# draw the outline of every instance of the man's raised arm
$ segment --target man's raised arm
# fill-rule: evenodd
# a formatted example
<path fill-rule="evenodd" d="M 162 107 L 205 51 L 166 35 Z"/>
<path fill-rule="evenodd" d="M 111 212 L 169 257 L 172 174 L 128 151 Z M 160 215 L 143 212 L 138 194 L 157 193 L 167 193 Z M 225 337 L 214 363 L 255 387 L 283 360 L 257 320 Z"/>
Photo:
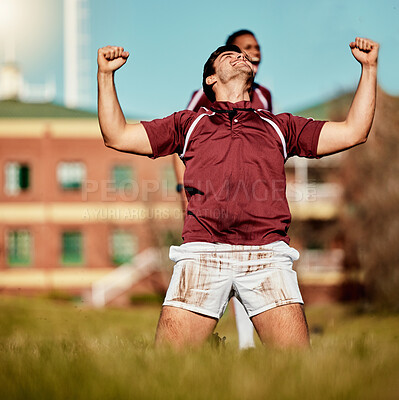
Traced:
<path fill-rule="evenodd" d="M 127 124 L 117 97 L 114 81 L 114 75 L 115 71 L 125 64 L 130 54 L 121 47 L 109 46 L 98 49 L 98 72 L 97 76 L 98 80 L 98 115 L 101 132 L 106 146 L 121 151 L 144 155 L 148 155 L 152 154 L 152 149 L 146 132 L 142 124 Z"/>
<path fill-rule="evenodd" d="M 366 141 L 374 118 L 376 99 L 377 73 L 377 65 L 379 44 L 370 40 L 362 38 L 356 38 L 355 42 L 350 43 L 350 47 L 353 55 L 357 61 L 362 65 L 362 71 L 360 81 L 351 106 L 346 119 L 344 122 L 327 122 L 323 127 L 320 134 L 317 151 L 318 156 L 335 153 L 365 142 Z"/>

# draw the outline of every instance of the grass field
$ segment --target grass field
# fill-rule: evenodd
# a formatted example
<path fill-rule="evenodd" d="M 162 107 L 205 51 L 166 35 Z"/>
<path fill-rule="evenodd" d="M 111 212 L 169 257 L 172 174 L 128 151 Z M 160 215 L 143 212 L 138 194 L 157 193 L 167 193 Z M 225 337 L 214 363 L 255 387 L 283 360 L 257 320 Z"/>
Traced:
<path fill-rule="evenodd" d="M 152 343 L 160 307 L 144 307 L 125 310 L 92 310 L 76 304 L 39 299 L 0 297 L 0 400 L 23 399 L 187 399 L 349 399 L 399 399 L 399 316 L 387 314 L 358 314 L 352 306 L 329 306 L 309 307 L 307 311 L 312 337 L 311 351 L 297 352 L 271 350 L 260 345 L 254 350 L 238 352 L 234 322 L 230 314 L 225 315 L 216 330 L 220 336 L 227 336 L 226 345 L 215 347 L 209 343 L 202 348 L 178 353 L 167 350 L 154 350 Z"/>

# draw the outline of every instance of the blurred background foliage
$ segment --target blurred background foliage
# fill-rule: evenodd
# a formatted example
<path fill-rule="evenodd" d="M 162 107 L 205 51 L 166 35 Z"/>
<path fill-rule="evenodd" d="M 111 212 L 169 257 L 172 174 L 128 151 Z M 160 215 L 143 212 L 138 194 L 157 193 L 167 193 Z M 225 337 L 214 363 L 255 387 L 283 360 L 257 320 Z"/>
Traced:
<path fill-rule="evenodd" d="M 344 209 L 341 220 L 342 228 L 345 238 L 346 268 L 350 270 L 358 270 L 362 271 L 366 300 L 375 306 L 386 307 L 399 311 L 399 170 L 399 98 L 390 96 L 379 89 L 377 99 L 377 110 L 372 130 L 367 144 L 350 151 L 346 157 L 341 170 L 344 189 Z"/>

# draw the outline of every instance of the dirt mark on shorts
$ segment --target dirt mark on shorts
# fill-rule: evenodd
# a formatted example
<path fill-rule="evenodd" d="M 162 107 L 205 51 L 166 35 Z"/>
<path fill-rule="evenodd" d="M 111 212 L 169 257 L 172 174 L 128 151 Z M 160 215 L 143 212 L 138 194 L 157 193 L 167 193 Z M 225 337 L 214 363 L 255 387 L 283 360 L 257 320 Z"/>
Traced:
<path fill-rule="evenodd" d="M 252 265 L 248 265 L 246 270 L 244 273 L 245 275 L 256 272 L 257 271 L 262 270 L 271 266 L 273 265 L 271 263 L 267 263 L 265 264 L 260 264 Z"/>
<path fill-rule="evenodd" d="M 256 253 L 256 259 L 260 260 L 261 259 L 267 259 L 273 257 L 273 252 L 271 251 L 268 251 L 264 252 L 260 252 Z"/>
<path fill-rule="evenodd" d="M 182 267 L 179 284 L 173 297 L 172 300 L 181 302 L 199 307 L 202 306 L 209 294 L 210 282 L 209 283 L 210 276 L 207 274 L 205 269 L 200 267 L 203 265 L 202 260 L 200 263 L 196 262 L 188 262 Z"/>

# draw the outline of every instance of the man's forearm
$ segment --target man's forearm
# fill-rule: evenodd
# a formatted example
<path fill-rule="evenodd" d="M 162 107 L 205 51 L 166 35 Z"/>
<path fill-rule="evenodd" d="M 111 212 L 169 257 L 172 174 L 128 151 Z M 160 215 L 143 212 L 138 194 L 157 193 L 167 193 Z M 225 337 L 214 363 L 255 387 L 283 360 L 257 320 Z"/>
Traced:
<path fill-rule="evenodd" d="M 362 72 L 359 84 L 345 122 L 348 128 L 348 132 L 352 137 L 353 142 L 360 143 L 365 142 L 371 128 L 374 116 L 376 103 L 377 73 L 377 65 L 373 66 L 362 66 Z"/>
<path fill-rule="evenodd" d="M 106 73 L 98 72 L 97 76 L 98 82 L 98 115 L 101 132 L 103 136 L 104 142 L 107 146 L 113 147 L 113 144 L 117 141 L 118 135 L 122 134 L 126 125 L 126 121 L 118 100 L 114 80 L 114 73 Z"/>
<path fill-rule="evenodd" d="M 353 55 L 358 62 L 362 65 L 362 71 L 360 80 L 351 106 L 344 122 L 328 122 L 324 124 L 320 133 L 317 150 L 319 156 L 335 153 L 350 148 L 366 141 L 371 128 L 374 116 L 376 103 L 377 73 L 377 62 L 378 58 L 379 44 L 368 39 L 361 38 L 357 38 L 349 44 Z"/>
<path fill-rule="evenodd" d="M 98 71 L 97 75 L 98 83 L 98 115 L 101 132 L 106 146 L 113 148 L 119 151 L 143 155 L 152 155 L 152 148 L 147 133 L 144 127 L 141 123 L 127 124 L 117 97 L 114 81 L 114 75 L 115 71 L 125 64 L 130 54 L 121 47 L 113 46 L 106 46 L 98 50 Z"/>
<path fill-rule="evenodd" d="M 366 141 L 371 128 L 375 112 L 376 96 L 377 66 L 362 67 L 362 72 L 358 86 L 353 100 L 345 121 L 341 122 L 327 122 L 323 127 L 319 139 L 317 153 L 319 156 L 338 152 L 360 144 Z"/>

